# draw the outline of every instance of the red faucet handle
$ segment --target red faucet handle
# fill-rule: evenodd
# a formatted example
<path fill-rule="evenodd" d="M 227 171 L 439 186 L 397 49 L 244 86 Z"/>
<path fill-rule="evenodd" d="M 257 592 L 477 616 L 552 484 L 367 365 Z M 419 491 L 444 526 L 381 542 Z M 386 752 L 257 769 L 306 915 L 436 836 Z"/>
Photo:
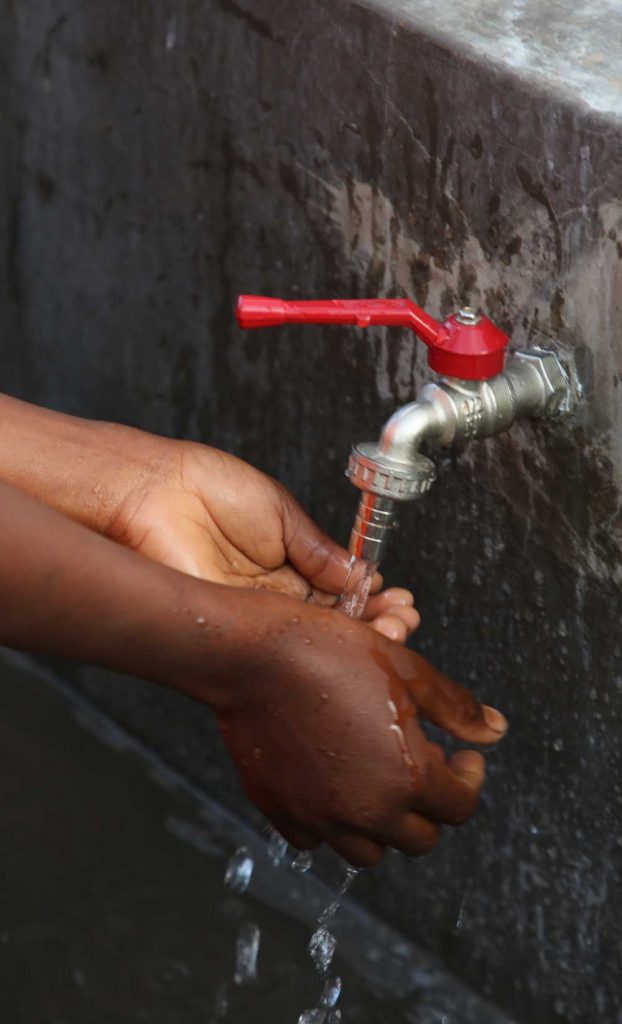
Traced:
<path fill-rule="evenodd" d="M 486 379 L 496 375 L 503 369 L 505 350 L 509 341 L 508 336 L 485 317 L 467 307 L 441 324 L 410 300 L 402 299 L 285 301 L 269 297 L 245 295 L 239 297 L 237 307 L 237 321 L 242 328 L 254 328 L 280 325 L 286 323 L 309 323 L 350 324 L 365 327 L 374 325 L 409 327 L 425 342 L 429 349 L 429 365 L 438 373 L 467 380 Z"/>
<path fill-rule="evenodd" d="M 246 328 L 281 325 L 285 323 L 350 324 L 362 327 L 377 325 L 386 326 L 403 326 L 411 328 L 428 344 L 434 344 L 443 328 L 441 324 L 413 303 L 405 299 L 339 300 L 284 301 L 280 299 L 260 296 L 243 295 L 238 298 L 237 319 L 240 326 Z"/>

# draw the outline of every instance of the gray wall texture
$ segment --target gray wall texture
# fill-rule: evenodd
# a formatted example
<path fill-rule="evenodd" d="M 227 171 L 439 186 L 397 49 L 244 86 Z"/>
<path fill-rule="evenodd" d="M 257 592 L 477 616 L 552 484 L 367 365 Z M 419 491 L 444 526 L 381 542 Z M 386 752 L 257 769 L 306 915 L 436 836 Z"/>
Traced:
<path fill-rule="evenodd" d="M 404 520 L 389 566 L 390 578 L 413 587 L 424 619 L 417 646 L 435 663 L 508 712 L 512 734 L 489 760 L 489 784 L 478 819 L 416 866 L 394 856 L 361 887 L 368 902 L 444 960 L 452 971 L 524 1024 L 622 1022 L 622 798 L 620 585 L 622 578 L 622 445 L 620 304 L 622 300 L 622 102 L 612 63 L 611 3 L 592 4 L 593 24 L 563 0 L 539 12 L 537 3 L 316 0 L 155 0 L 151 3 L 5 0 L 1 28 L 3 75 L 0 286 L 3 386 L 7 391 L 69 412 L 118 420 L 230 449 L 285 481 L 331 533 L 346 539 L 355 502 L 342 473 L 350 442 L 374 437 L 394 407 L 410 399 L 427 372 L 422 351 L 409 333 L 308 328 L 244 335 L 233 323 L 237 292 L 265 292 L 289 297 L 409 295 L 442 316 L 465 300 L 480 305 L 521 344 L 555 338 L 574 349 L 586 386 L 586 406 L 572 425 L 521 425 L 506 436 L 443 454 L 437 486 Z M 246 809 L 206 711 L 152 687 L 85 669 L 66 669 L 76 683 L 224 801 Z"/>

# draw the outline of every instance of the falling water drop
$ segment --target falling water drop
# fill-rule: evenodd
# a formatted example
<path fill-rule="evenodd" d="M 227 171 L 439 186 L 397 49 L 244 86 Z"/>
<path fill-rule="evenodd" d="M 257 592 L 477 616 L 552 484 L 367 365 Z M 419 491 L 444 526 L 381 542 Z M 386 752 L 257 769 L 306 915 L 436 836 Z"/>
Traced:
<path fill-rule="evenodd" d="M 228 1010 L 228 987 L 225 981 L 219 988 L 216 996 L 210 1024 L 216 1024 L 226 1018 Z"/>
<path fill-rule="evenodd" d="M 298 1024 L 324 1024 L 326 1018 L 326 1014 L 325 1010 L 316 1008 L 304 1011 L 298 1018 Z"/>
<path fill-rule="evenodd" d="M 260 942 L 260 929 L 254 922 L 244 922 L 240 928 L 236 944 L 236 960 L 234 976 L 234 981 L 236 985 L 248 984 L 257 978 L 257 960 Z"/>
<path fill-rule="evenodd" d="M 254 868 L 254 862 L 249 850 L 243 846 L 238 848 L 229 860 L 226 869 L 224 879 L 225 885 L 235 892 L 242 893 L 247 890 L 251 880 Z"/>
<path fill-rule="evenodd" d="M 320 928 L 315 931 L 310 940 L 308 948 L 309 954 L 318 973 L 323 975 L 327 973 L 333 958 L 336 947 L 336 939 L 326 928 Z"/>
<path fill-rule="evenodd" d="M 340 900 L 337 899 L 328 904 L 320 914 L 317 919 L 319 925 L 325 925 L 335 917 L 340 907 Z"/>
<path fill-rule="evenodd" d="M 268 856 L 271 863 L 275 868 L 279 867 L 282 863 L 287 853 L 288 843 L 275 829 L 270 828 L 269 833 L 268 852 Z"/>
<path fill-rule="evenodd" d="M 360 870 L 349 865 L 346 870 L 346 874 L 343 882 L 339 890 L 339 895 L 342 896 L 347 893 L 359 873 Z"/>
<path fill-rule="evenodd" d="M 313 862 L 313 854 L 309 851 L 300 851 L 293 861 L 291 865 L 292 870 L 302 874 L 308 872 L 312 866 Z"/>
<path fill-rule="evenodd" d="M 327 979 L 324 986 L 320 1002 L 322 1007 L 330 1009 L 336 1006 L 341 992 L 342 983 L 340 977 L 333 977 Z"/>

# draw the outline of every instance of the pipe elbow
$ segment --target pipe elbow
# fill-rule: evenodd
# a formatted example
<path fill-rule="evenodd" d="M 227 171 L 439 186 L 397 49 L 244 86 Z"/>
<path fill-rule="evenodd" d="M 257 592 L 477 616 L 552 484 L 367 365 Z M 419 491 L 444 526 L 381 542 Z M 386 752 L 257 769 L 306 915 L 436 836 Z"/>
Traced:
<path fill-rule="evenodd" d="M 448 429 L 451 411 L 445 395 L 441 388 L 433 383 L 425 387 L 416 401 L 408 404 L 397 410 L 389 419 L 382 430 L 379 447 L 386 456 L 397 461 L 406 462 L 412 459 L 420 450 L 423 443 L 430 440 L 444 441 Z"/>

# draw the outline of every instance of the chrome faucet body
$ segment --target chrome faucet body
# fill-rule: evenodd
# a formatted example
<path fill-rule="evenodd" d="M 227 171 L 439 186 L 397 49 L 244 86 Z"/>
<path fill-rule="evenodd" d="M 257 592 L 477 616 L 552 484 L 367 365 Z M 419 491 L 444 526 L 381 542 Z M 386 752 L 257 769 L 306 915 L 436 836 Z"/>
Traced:
<path fill-rule="evenodd" d="M 448 378 L 424 386 L 417 400 L 398 409 L 385 424 L 378 442 L 358 444 L 353 448 L 346 473 L 352 482 L 362 493 L 350 540 L 350 552 L 358 557 L 379 562 L 383 557 L 394 523 L 398 503 L 416 500 L 430 489 L 436 477 L 435 464 L 420 451 L 425 442 L 447 447 L 456 441 L 487 437 L 506 431 L 516 420 L 526 417 L 551 417 L 572 411 L 578 390 L 571 374 L 554 352 L 535 348 L 511 354 L 503 372 L 487 380 L 471 381 Z"/>

